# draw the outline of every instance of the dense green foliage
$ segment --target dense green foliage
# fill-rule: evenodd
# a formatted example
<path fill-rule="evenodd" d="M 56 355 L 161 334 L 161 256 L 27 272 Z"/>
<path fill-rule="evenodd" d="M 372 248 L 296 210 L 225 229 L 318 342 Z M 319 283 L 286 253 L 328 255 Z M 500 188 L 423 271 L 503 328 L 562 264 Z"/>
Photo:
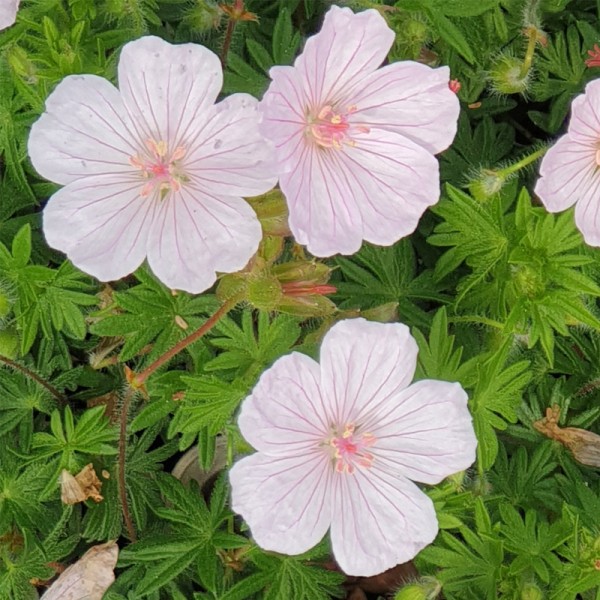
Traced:
<path fill-rule="evenodd" d="M 437 578 L 447 600 L 591 600 L 600 598 L 600 478 L 596 469 L 580 465 L 566 448 L 532 427 L 552 404 L 560 406 L 561 424 L 600 433 L 600 251 L 586 246 L 574 224 L 572 210 L 552 216 L 532 197 L 537 152 L 564 130 L 571 101 L 600 70 L 583 62 L 600 38 L 600 4 L 589 0 L 355 0 L 343 3 L 356 10 L 378 7 L 398 34 L 389 60 L 418 59 L 432 65 L 447 64 L 459 82 L 462 112 L 455 144 L 440 157 L 444 195 L 410 237 L 387 249 L 366 245 L 355 255 L 328 260 L 337 310 L 316 306 L 305 314 L 243 301 L 206 335 L 163 366 L 126 403 L 128 370 L 140 373 L 169 348 L 203 324 L 219 305 L 216 288 L 200 296 L 171 292 L 144 269 L 114 285 L 99 284 L 45 245 L 39 211 L 56 187 L 38 178 L 27 159 L 27 134 L 51 90 L 66 74 L 91 73 L 115 80 L 117 54 L 122 44 L 150 32 L 170 41 L 196 41 L 220 53 L 230 17 L 211 0 L 23 0 L 17 24 L 0 33 L 0 589 L 0 599 L 35 599 L 35 585 L 54 577 L 56 564 L 72 564 L 91 544 L 118 538 L 121 549 L 116 580 L 105 599 L 318 600 L 345 596 L 344 576 L 332 569 L 326 540 L 306 556 L 282 557 L 257 548 L 229 509 L 226 475 L 204 490 L 181 483 L 169 473 L 183 452 L 195 446 L 201 466 L 208 471 L 218 453 L 217 441 L 226 439 L 226 461 L 248 450 L 235 425 L 235 412 L 264 369 L 293 348 L 316 357 L 321 336 L 336 319 L 359 314 L 382 321 L 397 318 L 411 327 L 420 347 L 418 377 L 459 381 L 467 391 L 479 442 L 477 462 L 468 472 L 427 489 L 437 508 L 442 533 L 415 561 L 420 574 Z M 247 0 L 245 5 L 259 20 L 240 20 L 232 31 L 223 94 L 244 91 L 260 97 L 268 84 L 268 69 L 275 64 L 290 64 L 327 9 L 325 0 Z M 103 480 L 102 501 L 67 506 L 61 503 L 59 477 L 63 469 L 75 474 L 91 461 Z M 135 540 L 124 522 L 118 486 L 120 436 L 126 458 L 125 481 Z M 288 237 L 278 263 L 304 258 Z M 124 404 L 128 405 L 125 437 L 118 431 Z M 515 80 L 510 67 L 532 61 Z"/>

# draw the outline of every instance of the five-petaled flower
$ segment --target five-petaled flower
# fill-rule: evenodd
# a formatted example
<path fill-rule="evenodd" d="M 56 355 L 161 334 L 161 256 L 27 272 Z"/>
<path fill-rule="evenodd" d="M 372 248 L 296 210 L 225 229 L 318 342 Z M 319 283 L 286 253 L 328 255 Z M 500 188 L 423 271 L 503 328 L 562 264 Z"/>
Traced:
<path fill-rule="evenodd" d="M 449 86 L 449 68 L 434 69 L 416 62 L 396 62 L 379 69 L 394 41 L 394 34 L 378 11 L 372 9 L 356 14 L 349 9 L 333 6 L 326 15 L 321 32 L 307 41 L 303 52 L 292 66 L 275 66 L 270 71 L 272 82 L 261 103 L 264 134 L 276 144 L 280 185 L 289 205 L 289 224 L 295 239 L 316 256 L 355 253 L 364 240 L 381 245 L 389 245 L 414 231 L 423 212 L 439 200 L 439 169 L 434 154 L 446 149 L 455 136 L 460 102 Z"/>
<path fill-rule="evenodd" d="M 410 385 L 416 366 L 417 346 L 406 325 L 377 323 L 358 319 L 339 322 L 326 335 L 321 346 L 320 364 L 298 352 L 280 358 L 264 373 L 250 396 L 244 401 L 238 421 L 242 434 L 258 452 L 237 462 L 230 471 L 233 509 L 245 518 L 257 543 L 266 549 L 289 554 L 301 554 L 316 545 L 330 528 L 333 555 L 347 574 L 371 576 L 410 559 L 435 538 L 438 526 L 432 502 L 411 480 L 431 484 L 470 466 L 475 458 L 476 440 L 464 390 L 459 384 L 426 379 Z"/>
<path fill-rule="evenodd" d="M 261 238 L 261 227 L 254 212 L 242 197 L 263 194 L 275 184 L 271 163 L 273 150 L 260 134 L 257 101 L 247 94 L 235 94 L 214 105 L 222 85 L 222 70 L 216 54 L 197 44 L 172 45 L 151 35 L 125 45 L 122 51 L 118 68 L 119 90 L 100 76 L 86 75 L 68 76 L 47 99 L 46 111 L 32 127 L 28 148 L 34 166 L 42 176 L 65 186 L 49 200 L 43 215 L 43 229 L 49 245 L 66 253 L 76 266 L 104 281 L 117 279 L 134 271 L 147 258 L 153 273 L 168 286 L 198 294 L 214 283 L 217 272 L 233 272 L 243 267 L 256 250 Z"/>
<path fill-rule="evenodd" d="M 0 0 L 0 30 L 7 28 L 12 25 L 15 21 L 20 2 L 20 0 Z"/>
<path fill-rule="evenodd" d="M 571 117 L 567 132 L 549 149 L 543 158 L 540 167 L 540 177 L 535 186 L 535 192 L 549 212 L 558 212 L 575 205 L 575 222 L 587 243 L 593 246 L 600 246 L 600 79 L 588 83 L 583 94 L 574 99 L 571 109 Z"/>

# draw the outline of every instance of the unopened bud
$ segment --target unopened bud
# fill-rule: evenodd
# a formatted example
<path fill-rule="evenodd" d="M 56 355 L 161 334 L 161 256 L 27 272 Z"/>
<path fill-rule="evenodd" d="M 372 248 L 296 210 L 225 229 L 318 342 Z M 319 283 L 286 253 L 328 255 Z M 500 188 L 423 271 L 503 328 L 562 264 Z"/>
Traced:
<path fill-rule="evenodd" d="M 307 294 L 302 296 L 292 296 L 284 295 L 281 299 L 277 308 L 280 312 L 303 318 L 316 317 L 324 317 L 332 315 L 337 310 L 337 306 L 333 302 L 323 295 L 313 295 Z"/>
<path fill-rule="evenodd" d="M 246 292 L 246 298 L 254 308 L 265 311 L 275 311 L 278 307 L 283 295 L 280 283 L 275 277 L 266 273 L 251 274 L 247 279 Z"/>
<path fill-rule="evenodd" d="M 376 307 L 360 311 L 361 316 L 371 321 L 381 322 L 383 323 L 394 322 L 398 320 L 398 302 L 389 302 Z"/>
<path fill-rule="evenodd" d="M 523 296 L 529 299 L 533 299 L 541 297 L 547 289 L 543 275 L 537 270 L 528 265 L 517 265 L 512 271 L 512 277 L 516 290 Z"/>
<path fill-rule="evenodd" d="M 9 327 L 0 331 L 0 356 L 10 359 L 15 359 L 19 353 L 19 345 L 20 341 L 19 336 L 15 327 Z"/>
<path fill-rule="evenodd" d="M 282 192 L 278 189 L 274 189 L 262 195 L 247 199 L 247 200 L 257 215 L 262 227 L 264 235 L 288 236 L 291 235 L 288 225 L 288 210 L 286 202 Z"/>
<path fill-rule="evenodd" d="M 497 58 L 489 72 L 489 80 L 493 91 L 505 95 L 523 93 L 527 91 L 531 77 L 529 68 L 523 74 L 523 64 L 521 60 L 516 57 L 504 54 Z"/>
<path fill-rule="evenodd" d="M 11 300 L 8 295 L 0 291 L 0 320 L 8 316 L 12 309 L 12 304 Z"/>
<path fill-rule="evenodd" d="M 541 589 L 534 583 L 526 583 L 522 586 L 521 591 L 520 600 L 544 600 L 545 596 Z"/>
<path fill-rule="evenodd" d="M 6 56 L 9 64 L 14 73 L 28 84 L 36 84 L 38 81 L 36 68 L 33 62 L 29 59 L 27 54 L 23 49 L 18 46 L 12 46 L 8 51 Z"/>
<path fill-rule="evenodd" d="M 600 468 L 600 436 L 592 432 L 582 429 L 570 427 L 564 428 L 559 427 L 558 422 L 560 415 L 560 406 L 554 405 L 546 409 L 546 417 L 533 423 L 534 428 L 539 432 L 548 437 L 557 441 L 566 447 L 577 461 L 584 465 L 596 468 Z"/>
<path fill-rule="evenodd" d="M 314 284 L 323 284 L 327 283 L 331 274 L 331 268 L 323 263 L 312 261 L 294 261 L 273 266 L 272 271 L 281 283 L 300 282 L 305 285 Z"/>
<path fill-rule="evenodd" d="M 223 303 L 238 297 L 244 298 L 246 295 L 247 275 L 245 274 L 234 273 L 225 275 L 220 278 L 216 291 L 216 298 Z"/>
<path fill-rule="evenodd" d="M 192 29 L 200 33 L 212 29 L 218 29 L 223 13 L 219 8 L 216 3 L 211 0 L 197 0 L 188 10 L 183 20 L 184 24 Z"/>
<path fill-rule="evenodd" d="M 411 583 L 402 587 L 394 596 L 394 600 L 435 600 L 439 595 L 442 589 L 441 583 L 433 577 L 423 577 L 417 582 Z"/>
<path fill-rule="evenodd" d="M 468 187 L 472 197 L 480 202 L 487 201 L 500 192 L 507 180 L 507 176 L 497 170 L 487 169 L 481 169 L 477 176 L 472 181 Z"/>

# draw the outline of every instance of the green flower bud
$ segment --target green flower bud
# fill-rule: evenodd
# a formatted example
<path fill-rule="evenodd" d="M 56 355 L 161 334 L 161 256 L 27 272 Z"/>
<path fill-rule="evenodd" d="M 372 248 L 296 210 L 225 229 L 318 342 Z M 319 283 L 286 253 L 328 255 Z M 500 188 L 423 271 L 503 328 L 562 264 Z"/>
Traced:
<path fill-rule="evenodd" d="M 247 279 L 246 294 L 246 298 L 254 308 L 265 311 L 273 311 L 277 310 L 283 295 L 281 286 L 277 278 L 266 273 L 251 274 Z"/>
<path fill-rule="evenodd" d="M 10 313 L 12 309 L 12 302 L 8 295 L 0 291 L 0 319 L 7 317 Z"/>
<path fill-rule="evenodd" d="M 227 274 L 220 278 L 216 291 L 216 297 L 222 302 L 228 301 L 235 297 L 245 298 L 246 294 L 247 275 L 243 274 L 236 273 L 232 274 Z"/>
<path fill-rule="evenodd" d="M 28 84 L 36 84 L 38 81 L 36 68 L 32 61 L 30 61 L 26 52 L 21 48 L 17 46 L 11 46 L 6 55 L 9 64 L 14 73 Z"/>
<path fill-rule="evenodd" d="M 20 342 L 19 336 L 15 327 L 9 327 L 0 331 L 0 355 L 10 359 L 15 359 L 18 355 L 19 344 Z"/>
<path fill-rule="evenodd" d="M 223 13 L 219 8 L 217 4 L 212 0 L 195 0 L 194 4 L 187 10 L 182 22 L 188 27 L 199 33 L 202 33 L 211 29 L 218 29 Z"/>
<path fill-rule="evenodd" d="M 288 208 L 284 197 L 279 189 L 273 189 L 267 193 L 247 200 L 256 213 L 263 229 L 264 235 L 270 235 L 287 236 L 291 235 L 288 225 Z"/>
<path fill-rule="evenodd" d="M 531 78 L 531 70 L 528 68 L 524 74 L 523 69 L 523 62 L 516 57 L 504 54 L 499 57 L 495 62 L 489 72 L 489 79 L 492 90 L 500 94 L 517 94 L 526 92 L 529 86 Z"/>
<path fill-rule="evenodd" d="M 362 310 L 360 313 L 361 316 L 371 321 L 381 322 L 384 323 L 398 321 L 398 302 L 389 302 L 370 309 Z"/>
<path fill-rule="evenodd" d="M 507 177 L 498 170 L 486 169 L 481 169 L 478 175 L 469 185 L 469 190 L 473 198 L 481 202 L 488 200 L 500 192 L 507 180 Z"/>
<path fill-rule="evenodd" d="M 541 589 L 537 585 L 533 583 L 526 583 L 522 586 L 521 591 L 520 600 L 544 600 L 545 596 Z"/>
<path fill-rule="evenodd" d="M 518 293 L 530 299 L 538 298 L 543 295 L 546 289 L 546 286 L 543 275 L 537 270 L 528 265 L 518 265 L 513 269 L 512 276 L 515 287 L 517 289 Z"/>
<path fill-rule="evenodd" d="M 337 310 L 337 306 L 330 300 L 326 297 L 321 295 L 291 296 L 283 295 L 276 309 L 283 313 L 303 318 L 315 317 L 320 318 L 332 315 Z"/>
<path fill-rule="evenodd" d="M 394 597 L 394 600 L 435 600 L 440 594 L 442 587 L 440 582 L 433 577 L 427 577 L 422 578 L 418 581 L 404 586 L 398 591 Z"/>
<path fill-rule="evenodd" d="M 313 284 L 315 285 L 327 283 L 331 274 L 331 268 L 325 264 L 313 261 L 295 261 L 276 265 L 272 269 L 273 273 L 281 283 L 301 282 L 306 285 Z"/>

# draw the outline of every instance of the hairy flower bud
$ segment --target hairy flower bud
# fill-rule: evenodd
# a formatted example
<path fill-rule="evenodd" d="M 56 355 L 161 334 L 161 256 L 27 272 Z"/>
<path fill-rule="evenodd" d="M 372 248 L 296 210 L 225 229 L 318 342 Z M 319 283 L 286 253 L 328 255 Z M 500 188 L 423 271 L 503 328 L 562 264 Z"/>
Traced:
<path fill-rule="evenodd" d="M 2 356 L 10 359 L 14 359 L 18 356 L 19 340 L 19 336 L 15 327 L 9 327 L 0 331 L 0 356 Z"/>
<path fill-rule="evenodd" d="M 481 169 L 475 178 L 471 182 L 468 187 L 473 198 L 481 202 L 488 200 L 500 192 L 507 180 L 507 177 L 498 170 L 488 169 Z"/>
<path fill-rule="evenodd" d="M 492 90 L 500 94 L 518 94 L 526 92 L 529 86 L 531 78 L 531 72 L 528 68 L 524 74 L 522 61 L 517 57 L 506 54 L 502 54 L 496 59 L 489 72 L 488 76 Z"/>
<path fill-rule="evenodd" d="M 526 583 L 522 586 L 521 591 L 520 600 L 544 600 L 545 596 L 541 589 L 534 583 Z"/>
<path fill-rule="evenodd" d="M 439 595 L 442 589 L 441 583 L 433 577 L 423 577 L 417 582 L 411 583 L 402 587 L 394 596 L 394 600 L 435 600 Z"/>
<path fill-rule="evenodd" d="M 274 189 L 262 195 L 247 200 L 257 215 L 262 227 L 265 236 L 287 236 L 291 235 L 288 225 L 288 208 L 284 197 L 279 189 Z"/>
<path fill-rule="evenodd" d="M 283 294 L 281 286 L 277 278 L 265 272 L 257 274 L 251 274 L 248 278 L 246 284 L 246 297 L 249 303 L 254 307 L 260 310 L 267 311 L 276 311 Z"/>

